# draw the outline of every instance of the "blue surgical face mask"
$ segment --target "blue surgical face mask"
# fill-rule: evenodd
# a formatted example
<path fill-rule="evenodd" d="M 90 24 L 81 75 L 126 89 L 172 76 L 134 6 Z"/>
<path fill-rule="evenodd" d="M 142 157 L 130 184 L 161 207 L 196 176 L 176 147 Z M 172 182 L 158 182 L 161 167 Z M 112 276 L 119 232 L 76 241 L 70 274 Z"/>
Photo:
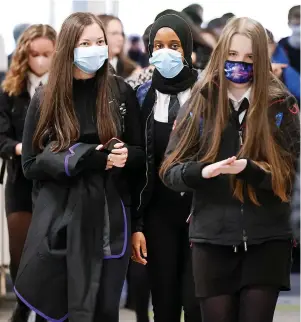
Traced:
<path fill-rule="evenodd" d="M 244 62 L 232 61 L 227 60 L 224 65 L 225 77 L 230 81 L 234 83 L 241 84 L 247 83 L 253 80 L 253 64 Z"/>
<path fill-rule="evenodd" d="M 175 77 L 181 72 L 184 67 L 183 61 L 182 60 L 182 56 L 180 52 L 170 49 L 168 49 L 164 48 L 153 52 L 152 56 L 149 61 L 151 65 L 154 65 L 155 67 L 162 76 L 170 79 Z"/>
<path fill-rule="evenodd" d="M 99 70 L 104 64 L 104 63 L 108 58 L 108 46 L 92 46 L 88 47 L 78 47 L 74 49 L 74 64 L 82 71 L 88 74 L 93 74 Z"/>

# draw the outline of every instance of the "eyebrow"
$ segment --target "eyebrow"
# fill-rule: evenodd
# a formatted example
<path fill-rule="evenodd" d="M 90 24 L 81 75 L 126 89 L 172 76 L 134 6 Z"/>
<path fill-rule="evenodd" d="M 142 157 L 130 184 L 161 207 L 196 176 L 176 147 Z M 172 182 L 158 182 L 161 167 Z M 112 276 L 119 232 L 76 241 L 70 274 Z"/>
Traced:
<path fill-rule="evenodd" d="M 181 41 L 179 40 L 173 39 L 175 40 L 170 40 L 169 43 L 178 42 L 176 43 L 181 43 Z M 155 42 L 160 42 L 160 43 L 164 41 L 160 40 L 156 40 L 153 42 L 157 43 Z"/>
<path fill-rule="evenodd" d="M 91 39 L 80 39 L 80 41 L 91 41 Z M 104 37 L 100 37 L 98 38 L 96 39 L 98 40 L 104 40 Z"/>
<path fill-rule="evenodd" d="M 230 49 L 229 52 L 239 53 L 237 51 Z M 248 53 L 245 55 L 253 55 L 253 53 Z"/>

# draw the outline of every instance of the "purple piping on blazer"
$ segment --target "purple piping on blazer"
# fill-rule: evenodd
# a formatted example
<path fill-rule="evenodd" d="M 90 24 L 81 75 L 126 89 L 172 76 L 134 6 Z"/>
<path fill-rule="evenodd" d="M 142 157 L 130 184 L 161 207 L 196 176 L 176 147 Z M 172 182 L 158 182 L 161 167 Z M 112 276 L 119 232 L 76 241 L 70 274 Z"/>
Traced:
<path fill-rule="evenodd" d="M 48 321 L 53 322 L 62 322 L 68 319 L 68 314 L 62 318 L 58 320 L 59 319 L 54 319 L 47 316 L 40 311 L 35 308 L 26 301 L 18 292 L 14 286 L 14 289 L 15 293 L 20 300 L 29 308 L 37 314 L 39 315 Z"/>
<path fill-rule="evenodd" d="M 125 208 L 123 203 L 121 199 L 122 211 L 123 209 L 124 225 L 124 241 L 123 248 L 121 254 L 116 255 L 104 256 L 104 259 L 108 260 L 109 259 L 117 259 L 123 257 L 126 251 L 128 240 L 128 232 L 127 217 Z"/>
<path fill-rule="evenodd" d="M 64 164 L 65 170 L 66 175 L 70 177 L 71 176 L 69 170 L 69 161 L 70 157 L 74 156 L 75 154 L 74 149 L 82 143 L 77 143 L 75 144 L 69 148 L 69 152 L 71 152 L 65 156 Z"/>

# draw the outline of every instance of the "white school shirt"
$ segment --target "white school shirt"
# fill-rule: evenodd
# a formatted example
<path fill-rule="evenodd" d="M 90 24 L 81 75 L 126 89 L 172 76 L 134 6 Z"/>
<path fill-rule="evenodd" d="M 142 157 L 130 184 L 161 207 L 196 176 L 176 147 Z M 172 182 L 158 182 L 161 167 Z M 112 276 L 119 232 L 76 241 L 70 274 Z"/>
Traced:
<path fill-rule="evenodd" d="M 164 123 L 168 123 L 169 110 L 170 96 L 172 95 L 160 93 L 157 89 L 156 93 L 157 99 L 154 108 L 154 118 L 156 121 Z M 190 88 L 182 92 L 178 93 L 177 95 L 180 105 L 181 108 L 189 98 L 190 96 L 191 90 Z"/>

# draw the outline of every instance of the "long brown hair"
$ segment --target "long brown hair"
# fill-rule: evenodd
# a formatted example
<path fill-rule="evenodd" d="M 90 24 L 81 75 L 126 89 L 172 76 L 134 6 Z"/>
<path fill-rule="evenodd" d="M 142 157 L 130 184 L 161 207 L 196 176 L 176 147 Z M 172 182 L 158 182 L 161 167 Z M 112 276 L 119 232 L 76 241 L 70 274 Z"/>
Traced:
<path fill-rule="evenodd" d="M 40 117 L 33 140 L 35 146 L 42 149 L 47 138 L 50 136 L 54 139 L 53 151 L 59 151 L 66 149 L 74 142 L 78 140 L 80 132 L 79 123 L 75 113 L 73 101 L 73 90 L 74 50 L 85 27 L 95 23 L 102 29 L 107 44 L 107 40 L 103 24 L 96 16 L 90 13 L 79 13 L 71 14 L 64 22 L 58 38 L 56 50 L 53 58 L 48 81 L 43 93 L 43 98 L 40 111 Z M 115 116 L 116 109 L 110 108 L 110 104 L 115 102 L 113 97 L 114 85 L 109 77 L 108 60 L 96 74 L 97 97 L 96 102 L 97 126 L 99 135 L 101 142 L 105 142 L 118 134 L 119 126 L 117 112 Z"/>
<path fill-rule="evenodd" d="M 29 70 L 28 58 L 30 47 L 31 42 L 38 38 L 44 37 L 47 38 L 55 44 L 56 40 L 56 32 L 51 26 L 47 25 L 39 24 L 35 24 L 26 29 L 19 39 L 17 45 L 16 49 L 14 53 L 10 67 L 8 71 L 5 79 L 2 84 L 2 89 L 10 95 L 8 96 L 17 96 L 23 91 L 26 86 L 27 73 Z"/>
<path fill-rule="evenodd" d="M 288 192 L 291 186 L 290 180 L 293 167 L 291 158 L 277 143 L 273 136 L 274 124 L 270 124 L 268 116 L 268 106 L 275 98 L 286 96 L 286 91 L 283 86 L 272 73 L 268 54 L 267 37 L 265 30 L 261 24 L 249 18 L 234 18 L 226 26 L 205 70 L 203 79 L 197 83 L 192 92 L 189 107 L 183 120 L 176 128 L 172 135 L 177 135 L 180 139 L 174 151 L 163 162 L 160 174 L 163 179 L 168 170 L 175 164 L 180 163 L 198 156 L 201 162 L 215 162 L 220 146 L 222 133 L 228 122 L 230 110 L 227 92 L 227 81 L 224 75 L 224 61 L 227 60 L 232 37 L 236 34 L 244 35 L 252 40 L 253 54 L 253 81 L 250 106 L 247 115 L 245 141 L 237 156 L 239 158 L 250 158 L 265 171 L 271 172 L 273 192 L 284 201 L 288 201 Z M 234 196 L 243 202 L 243 182 L 233 177 Z M 254 189 L 249 184 L 247 188 L 249 197 L 253 203 L 259 205 Z M 199 134 L 200 118 L 204 119 L 201 139 Z M 213 95 L 214 88 L 216 88 L 216 79 L 218 83 L 218 95 Z M 205 97 L 201 93 L 207 93 L 209 97 Z"/>
<path fill-rule="evenodd" d="M 137 67 L 138 67 L 136 63 L 126 56 L 122 50 L 121 52 L 118 56 L 118 58 L 122 65 L 122 70 L 118 71 L 115 72 L 121 77 L 125 78 L 129 77 Z M 121 21 L 118 17 L 111 15 L 103 14 L 98 16 L 99 18 L 103 23 L 105 27 L 106 28 L 107 28 L 109 23 L 114 20 L 115 20 L 119 21 L 123 29 L 123 25 Z M 123 32 L 123 36 L 125 39 L 125 36 Z"/>

